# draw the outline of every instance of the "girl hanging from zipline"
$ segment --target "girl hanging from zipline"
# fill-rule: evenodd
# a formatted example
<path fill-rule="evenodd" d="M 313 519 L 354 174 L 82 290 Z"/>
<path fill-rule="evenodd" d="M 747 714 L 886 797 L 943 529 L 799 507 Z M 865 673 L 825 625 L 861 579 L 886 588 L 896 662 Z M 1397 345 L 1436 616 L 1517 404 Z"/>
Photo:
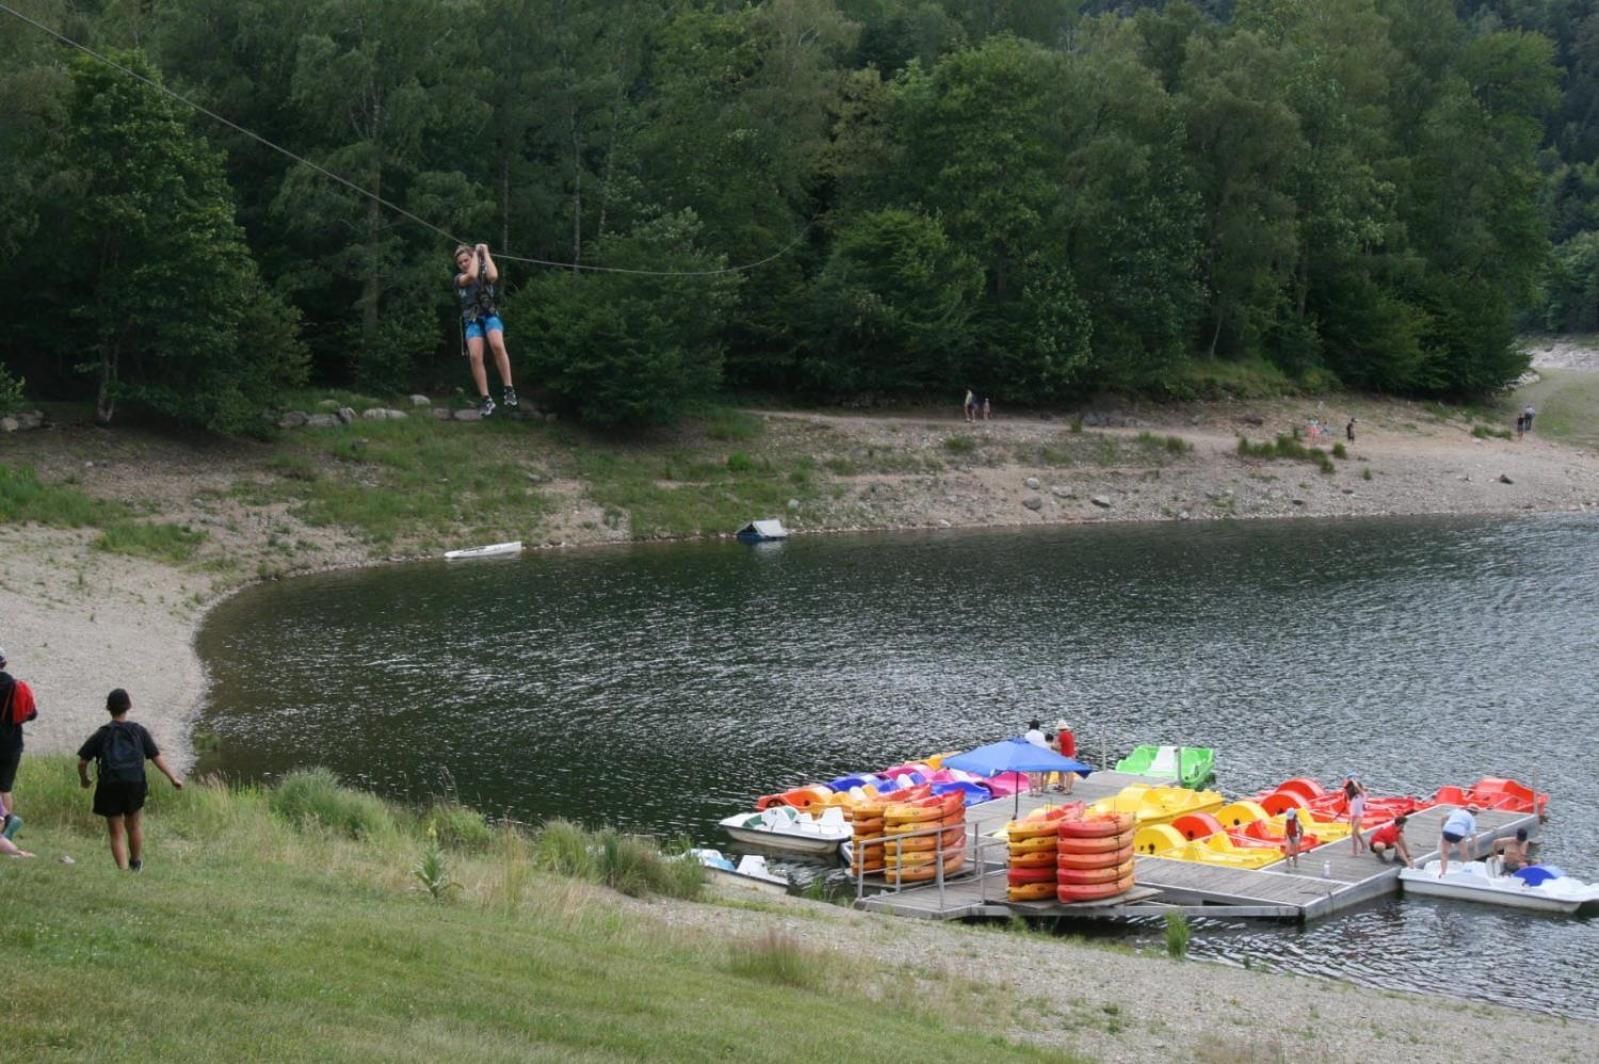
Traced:
<path fill-rule="evenodd" d="M 496 370 L 502 385 L 502 401 L 505 407 L 513 410 L 518 407 L 518 399 L 512 383 L 509 359 L 504 340 L 504 327 L 495 302 L 499 273 L 486 244 L 480 243 L 474 246 L 461 245 L 456 248 L 453 258 L 458 271 L 454 282 L 461 308 L 464 338 L 472 376 L 480 397 L 479 411 L 484 418 L 492 416 L 496 406 L 489 394 L 484 358 L 485 339 L 492 349 Z"/>

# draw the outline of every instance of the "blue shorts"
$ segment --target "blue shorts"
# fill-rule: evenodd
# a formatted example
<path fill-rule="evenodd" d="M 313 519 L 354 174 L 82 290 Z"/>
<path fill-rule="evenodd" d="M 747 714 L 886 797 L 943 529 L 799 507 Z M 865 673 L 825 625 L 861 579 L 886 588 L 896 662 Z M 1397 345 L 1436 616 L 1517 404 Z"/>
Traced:
<path fill-rule="evenodd" d="M 502 320 L 496 315 L 491 315 L 483 319 L 467 322 L 465 326 L 465 335 L 466 339 L 483 338 L 486 332 L 498 331 L 503 333 L 504 327 Z"/>

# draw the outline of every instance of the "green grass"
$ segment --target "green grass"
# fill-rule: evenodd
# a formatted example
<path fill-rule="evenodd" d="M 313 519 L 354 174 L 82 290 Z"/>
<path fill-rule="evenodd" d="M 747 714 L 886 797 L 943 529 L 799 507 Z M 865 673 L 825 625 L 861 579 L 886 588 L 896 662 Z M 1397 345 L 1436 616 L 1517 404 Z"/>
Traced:
<path fill-rule="evenodd" d="M 953 435 L 945 439 L 943 446 L 950 453 L 956 455 L 966 455 L 974 453 L 978 448 L 978 442 L 969 436 L 959 435 Z"/>
<path fill-rule="evenodd" d="M 149 557 L 177 563 L 189 561 L 206 537 L 205 533 L 173 524 L 141 520 L 132 508 L 120 503 L 92 498 L 71 484 L 54 484 L 41 481 L 32 468 L 0 465 L 0 523 L 35 523 L 58 528 L 98 528 L 102 531 L 92 544 L 96 549 L 118 554 Z"/>
<path fill-rule="evenodd" d="M 589 497 L 600 506 L 627 515 L 634 538 L 677 537 L 730 532 L 751 519 L 785 514 L 790 497 L 803 502 L 815 496 L 816 486 L 811 478 L 812 462 L 809 457 L 741 451 L 726 453 L 687 451 L 678 446 L 663 455 L 660 449 L 635 444 L 628 446 L 597 440 L 573 449 L 569 459 L 575 475 L 587 482 Z"/>
<path fill-rule="evenodd" d="M 1244 437 L 1239 437 L 1237 451 L 1240 457 L 1272 460 L 1283 459 L 1309 462 L 1316 465 L 1323 474 L 1331 475 L 1337 469 L 1328 453 L 1317 448 L 1305 447 L 1295 436 L 1279 435 L 1274 441 L 1255 443 Z"/>
<path fill-rule="evenodd" d="M 1541 380 L 1518 391 L 1505 405 L 1501 422 L 1509 422 L 1528 404 L 1535 406 L 1534 435 L 1576 446 L 1599 450 L 1599 373 L 1569 369 L 1540 369 Z"/>
<path fill-rule="evenodd" d="M 1472 429 L 1472 436 L 1479 439 L 1495 438 L 1508 440 L 1513 438 L 1512 430 L 1479 424 Z"/>
<path fill-rule="evenodd" d="M 835 978 L 855 961 L 729 931 L 679 932 L 605 888 L 538 869 L 527 836 L 502 828 L 487 854 L 444 850 L 439 882 L 457 883 L 434 900 L 415 874 L 428 846 L 417 816 L 391 808 L 395 835 L 363 838 L 277 813 L 269 791 L 196 784 L 180 793 L 153 779 L 147 817 L 146 869 L 136 876 L 114 870 L 70 758 L 26 757 L 15 793 L 30 818 L 22 839 L 41 859 L 6 862 L 7 918 L 0 922 L 0 963 L 8 970 L 6 1053 L 9 1059 L 366 1061 L 703 1060 L 733 1057 L 754 1061 L 898 1059 L 909 1046 L 937 1046 L 941 1059 L 994 1061 L 1067 1059 L 1010 1042 L 997 1019 L 967 1014 L 926 984 L 886 985 L 866 995 L 859 980 Z M 77 857 L 70 867 L 53 859 L 63 852 Z"/>

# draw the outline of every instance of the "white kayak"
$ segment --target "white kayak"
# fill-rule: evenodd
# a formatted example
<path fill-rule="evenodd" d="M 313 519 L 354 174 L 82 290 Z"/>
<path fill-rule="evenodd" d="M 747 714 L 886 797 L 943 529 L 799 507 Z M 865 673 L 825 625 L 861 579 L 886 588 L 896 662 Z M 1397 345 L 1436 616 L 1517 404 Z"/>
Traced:
<path fill-rule="evenodd" d="M 1512 874 L 1493 875 L 1485 862 L 1452 863 L 1447 874 L 1439 875 L 1439 862 L 1431 860 L 1421 869 L 1401 869 L 1399 876 L 1405 893 L 1488 903 L 1547 912 L 1574 913 L 1584 905 L 1599 904 L 1599 885 L 1590 885 L 1567 875 L 1553 866 L 1533 865 Z"/>
<path fill-rule="evenodd" d="M 524 548 L 521 541 L 507 542 L 466 549 L 447 551 L 444 556 L 448 560 L 459 560 L 512 554 L 519 553 Z"/>

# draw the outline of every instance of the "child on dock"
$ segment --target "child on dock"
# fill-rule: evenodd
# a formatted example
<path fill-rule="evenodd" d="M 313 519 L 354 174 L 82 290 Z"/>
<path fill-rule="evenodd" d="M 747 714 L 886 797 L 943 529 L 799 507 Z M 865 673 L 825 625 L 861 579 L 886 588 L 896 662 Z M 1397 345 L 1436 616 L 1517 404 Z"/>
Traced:
<path fill-rule="evenodd" d="M 1367 792 L 1356 775 L 1351 774 L 1346 779 L 1343 789 L 1345 794 L 1351 829 L 1352 854 L 1357 856 L 1367 847 L 1361 833 L 1361 828 L 1366 806 Z"/>
<path fill-rule="evenodd" d="M 1294 871 L 1298 871 L 1298 858 L 1303 837 L 1303 828 L 1296 809 L 1290 807 L 1285 813 L 1284 842 L 1285 864 Z"/>
<path fill-rule="evenodd" d="M 86 789 L 92 786 L 87 771 L 90 760 L 98 762 L 92 812 L 106 818 L 111 851 L 118 868 L 138 872 L 142 867 L 143 836 L 142 813 L 147 791 L 144 761 L 151 760 L 178 791 L 183 789 L 183 781 L 169 768 L 150 733 L 141 725 L 127 719 L 132 700 L 124 689 L 111 690 L 107 698 L 107 710 L 113 719 L 98 730 L 80 747 L 78 768 L 81 786 Z"/>

